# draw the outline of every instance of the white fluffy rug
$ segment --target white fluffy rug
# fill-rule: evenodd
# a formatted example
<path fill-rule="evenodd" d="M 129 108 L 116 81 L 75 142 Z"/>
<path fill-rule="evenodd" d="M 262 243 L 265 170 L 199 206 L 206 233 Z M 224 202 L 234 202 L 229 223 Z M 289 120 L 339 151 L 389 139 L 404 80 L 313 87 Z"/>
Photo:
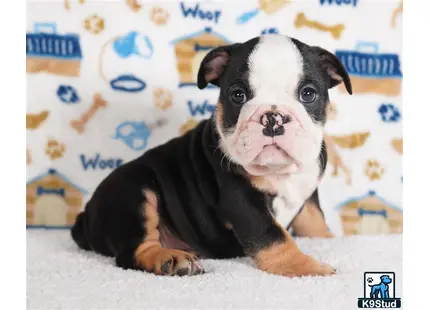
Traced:
<path fill-rule="evenodd" d="M 363 296 L 363 272 L 368 271 L 396 271 L 396 295 L 402 297 L 402 237 L 398 235 L 379 237 L 359 237 L 337 238 L 332 240 L 298 239 L 298 244 L 303 251 L 331 264 L 338 269 L 338 274 L 331 277 L 298 278 L 294 279 L 267 274 L 256 269 L 249 259 L 219 260 L 202 260 L 203 265 L 207 273 L 203 275 L 192 277 L 161 277 L 137 271 L 126 271 L 114 266 L 114 260 L 78 249 L 69 236 L 69 231 L 35 230 L 27 230 L 27 309 L 223 309 L 337 309 L 341 310 L 357 309 L 357 299 Z"/>

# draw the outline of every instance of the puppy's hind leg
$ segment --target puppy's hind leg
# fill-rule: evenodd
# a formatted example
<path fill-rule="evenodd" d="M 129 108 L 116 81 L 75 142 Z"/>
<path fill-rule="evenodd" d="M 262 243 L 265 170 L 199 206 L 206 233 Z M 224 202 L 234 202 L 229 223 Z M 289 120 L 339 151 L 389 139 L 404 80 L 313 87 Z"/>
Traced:
<path fill-rule="evenodd" d="M 116 256 L 116 264 L 120 267 L 127 269 L 135 269 L 144 270 L 159 275 L 176 275 L 180 276 L 200 274 L 204 272 L 202 265 L 194 254 L 179 250 L 166 248 L 162 247 L 160 241 L 158 203 L 157 196 L 151 190 L 145 190 L 144 193 L 146 199 L 142 208 L 143 208 L 145 236 L 143 240 L 134 244 L 131 248 L 126 249 Z"/>

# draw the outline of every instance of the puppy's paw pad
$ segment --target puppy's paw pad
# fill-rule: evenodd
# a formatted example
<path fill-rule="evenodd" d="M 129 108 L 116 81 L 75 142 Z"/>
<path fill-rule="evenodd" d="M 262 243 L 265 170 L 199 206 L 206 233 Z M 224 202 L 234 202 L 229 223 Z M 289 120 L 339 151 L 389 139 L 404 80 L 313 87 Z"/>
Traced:
<path fill-rule="evenodd" d="M 172 272 L 172 267 L 174 262 L 172 257 L 170 257 L 170 258 L 163 263 L 162 263 L 160 267 L 160 271 L 164 274 L 171 274 Z"/>

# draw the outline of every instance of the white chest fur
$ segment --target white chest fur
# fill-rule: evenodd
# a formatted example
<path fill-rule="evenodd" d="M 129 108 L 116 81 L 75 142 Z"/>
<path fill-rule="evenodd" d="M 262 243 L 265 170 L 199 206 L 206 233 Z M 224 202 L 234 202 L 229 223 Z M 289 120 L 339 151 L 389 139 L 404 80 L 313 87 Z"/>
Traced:
<path fill-rule="evenodd" d="M 300 210 L 306 200 L 310 197 L 312 193 L 318 185 L 318 178 L 320 171 L 318 163 L 313 164 L 315 165 L 310 165 L 305 171 L 299 174 L 291 175 L 283 179 L 279 179 L 272 182 L 279 195 L 275 197 L 273 201 L 273 205 L 274 216 L 281 226 L 286 228 L 291 222 Z"/>

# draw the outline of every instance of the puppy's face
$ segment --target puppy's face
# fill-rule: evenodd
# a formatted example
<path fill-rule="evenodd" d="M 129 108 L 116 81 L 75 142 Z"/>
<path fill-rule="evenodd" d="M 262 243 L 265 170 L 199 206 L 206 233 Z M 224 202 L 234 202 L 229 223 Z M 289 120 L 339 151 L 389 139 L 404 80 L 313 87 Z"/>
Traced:
<path fill-rule="evenodd" d="M 336 56 L 318 47 L 311 47 L 297 40 L 282 35 L 267 35 L 242 43 L 218 48 L 212 51 L 203 59 L 198 76 L 198 85 L 200 89 L 211 83 L 220 87 L 220 96 L 215 117 L 217 130 L 221 138 L 219 144 L 230 160 L 242 166 L 250 175 L 266 175 L 294 173 L 304 169 L 309 162 L 316 161 L 320 153 L 323 136 L 323 128 L 326 121 L 326 107 L 328 103 L 328 89 L 337 85 L 343 81 L 348 91 L 352 93 L 349 78 L 343 66 Z"/>

